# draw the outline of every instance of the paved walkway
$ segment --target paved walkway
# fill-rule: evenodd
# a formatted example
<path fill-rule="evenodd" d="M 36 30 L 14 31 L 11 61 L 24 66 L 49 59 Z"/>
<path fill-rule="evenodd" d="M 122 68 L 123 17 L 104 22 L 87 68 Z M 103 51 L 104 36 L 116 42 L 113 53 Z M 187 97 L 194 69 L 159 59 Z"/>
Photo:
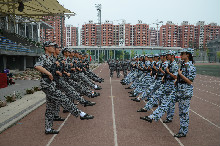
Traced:
<path fill-rule="evenodd" d="M 40 80 L 34 81 L 36 80 L 15 80 L 15 84 L 13 85 L 11 85 L 5 88 L 1 88 L 0 91 L 0 100 L 5 100 L 4 96 L 6 96 L 14 93 L 14 90 L 16 93 L 20 93 L 21 96 L 24 96 L 26 92 L 26 89 L 31 89 L 33 87 L 39 86 L 40 84 Z"/>
<path fill-rule="evenodd" d="M 44 122 L 45 104 L 44 104 L 16 123 L 16 125 L 6 130 L 0 134 L 0 145 L 19 145 L 23 146 L 38 145 L 58 145 L 89 145 L 87 146 L 95 145 L 106 146 L 112 145 L 116 146 L 121 145 L 180 145 L 182 146 L 187 145 L 220 145 L 220 109 L 220 95 L 219 90 L 220 78 L 197 75 L 196 79 L 194 82 L 194 95 L 191 101 L 189 133 L 188 132 L 187 137 L 178 139 L 173 137 L 174 133 L 178 132 L 179 128 L 178 103 L 176 103 L 175 115 L 172 123 L 165 124 L 161 122 L 165 119 L 165 115 L 161 121 L 149 123 L 140 119 L 140 116 L 150 115 L 153 111 L 149 111 L 146 113 L 136 113 L 137 110 L 144 106 L 144 102 L 137 103 L 130 100 L 128 92 L 125 88 L 128 87 L 120 84 L 120 78 L 116 78 L 114 73 L 114 78 L 109 78 L 109 72 L 107 64 L 103 64 L 93 72 L 97 73 L 101 77 L 105 79 L 105 82 L 100 84 L 103 89 L 99 91 L 101 95 L 100 97 L 88 99 L 97 103 L 92 107 L 83 107 L 80 105 L 77 107 L 85 112 L 95 116 L 94 120 L 85 120 L 83 121 L 67 113 L 60 113 L 61 116 L 67 119 L 63 122 L 54 122 L 54 129 L 59 129 L 60 133 L 57 135 L 44 135 Z"/>

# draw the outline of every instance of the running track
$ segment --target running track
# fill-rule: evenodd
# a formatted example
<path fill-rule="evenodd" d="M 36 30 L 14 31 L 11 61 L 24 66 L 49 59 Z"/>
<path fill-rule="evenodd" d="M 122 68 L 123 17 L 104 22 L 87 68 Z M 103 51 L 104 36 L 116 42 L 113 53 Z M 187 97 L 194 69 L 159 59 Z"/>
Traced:
<path fill-rule="evenodd" d="M 149 111 L 146 113 L 136 113 L 137 110 L 144 106 L 144 102 L 138 103 L 131 101 L 128 92 L 132 90 L 124 89 L 129 86 L 123 86 L 119 83 L 122 77 L 116 79 L 116 72 L 113 78 L 109 78 L 108 64 L 103 64 L 93 71 L 106 80 L 105 82 L 100 84 L 102 86 L 103 90 L 98 90 L 101 94 L 101 96 L 89 100 L 96 102 L 96 105 L 92 107 L 84 107 L 78 105 L 79 108 L 84 111 L 95 116 L 94 120 L 86 120 L 82 121 L 78 118 L 76 118 L 68 113 L 63 114 L 61 111 L 61 116 L 67 119 L 63 122 L 54 122 L 54 129 L 60 129 L 60 133 L 57 135 L 44 135 L 44 120 L 45 104 L 44 104 L 21 120 L 17 124 L 0 134 L 0 145 L 18 145 L 22 146 L 25 145 L 29 146 L 34 145 L 52 145 L 56 146 L 65 145 L 103 145 L 120 145 L 178 145 L 220 145 L 220 94 L 219 90 L 220 84 L 220 78 L 201 75 L 198 74 L 194 82 L 194 95 L 191 101 L 190 114 L 190 119 L 189 132 L 185 138 L 174 138 L 173 134 L 178 132 L 179 127 L 178 104 L 177 102 L 176 105 L 175 116 L 172 123 L 164 124 L 161 122 L 166 118 L 163 116 L 161 121 L 150 123 L 140 120 L 140 116 L 150 115 L 153 111 Z"/>

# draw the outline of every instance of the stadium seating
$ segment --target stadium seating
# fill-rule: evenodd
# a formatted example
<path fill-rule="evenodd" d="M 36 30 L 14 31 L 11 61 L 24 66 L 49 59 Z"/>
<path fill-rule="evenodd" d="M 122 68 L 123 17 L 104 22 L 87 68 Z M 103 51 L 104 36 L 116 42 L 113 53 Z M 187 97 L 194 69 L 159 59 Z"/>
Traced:
<path fill-rule="evenodd" d="M 8 51 L 24 52 L 29 53 L 34 53 L 34 51 L 31 51 L 33 50 L 27 48 L 22 45 L 19 44 L 19 45 L 15 42 L 10 39 L 9 39 L 2 35 L 0 35 L 0 49 L 2 49 Z M 11 37 L 15 39 L 15 41 L 16 39 L 18 43 L 20 41 L 23 42 L 21 41 L 25 42 L 24 41 L 23 37 L 21 40 L 18 40 L 18 37 L 14 35 L 15 36 L 11 35 Z M 28 44 L 27 45 L 27 46 L 31 44 L 30 43 Z"/>

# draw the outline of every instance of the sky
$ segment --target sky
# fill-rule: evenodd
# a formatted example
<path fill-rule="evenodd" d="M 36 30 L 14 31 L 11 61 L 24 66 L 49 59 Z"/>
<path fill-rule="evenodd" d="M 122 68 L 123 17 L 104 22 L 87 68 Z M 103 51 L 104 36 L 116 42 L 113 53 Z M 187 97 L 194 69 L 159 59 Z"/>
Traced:
<path fill-rule="evenodd" d="M 142 22 L 150 25 L 150 27 L 155 27 L 154 23 L 158 20 L 163 22 L 165 25 L 167 21 L 171 21 L 176 24 L 181 25 L 181 21 L 187 21 L 191 24 L 195 25 L 199 21 L 205 21 L 205 24 L 208 24 L 212 22 L 216 23 L 220 26 L 220 0 L 58 0 L 58 2 L 66 8 L 76 13 L 76 15 L 66 19 L 65 23 L 70 24 L 76 27 L 81 27 L 83 24 L 88 23 L 89 20 L 93 20 L 94 24 L 98 22 L 97 15 L 97 11 L 94 4 L 102 4 L 102 23 L 108 20 L 114 24 L 122 23 L 122 19 L 126 20 L 126 23 L 137 24 L 138 20 L 142 20 Z"/>

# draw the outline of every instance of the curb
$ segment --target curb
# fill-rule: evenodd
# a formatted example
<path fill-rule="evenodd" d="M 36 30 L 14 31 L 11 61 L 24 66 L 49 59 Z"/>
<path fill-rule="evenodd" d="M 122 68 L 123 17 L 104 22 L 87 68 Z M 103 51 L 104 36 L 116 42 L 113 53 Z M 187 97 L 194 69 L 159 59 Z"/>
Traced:
<path fill-rule="evenodd" d="M 5 130 L 9 128 L 15 124 L 17 123 L 15 122 L 17 122 L 26 116 L 33 111 L 46 102 L 46 99 L 44 98 L 40 100 L 29 106 L 18 113 L 9 118 L 1 123 L 0 124 L 0 133 L 1 133 Z"/>

